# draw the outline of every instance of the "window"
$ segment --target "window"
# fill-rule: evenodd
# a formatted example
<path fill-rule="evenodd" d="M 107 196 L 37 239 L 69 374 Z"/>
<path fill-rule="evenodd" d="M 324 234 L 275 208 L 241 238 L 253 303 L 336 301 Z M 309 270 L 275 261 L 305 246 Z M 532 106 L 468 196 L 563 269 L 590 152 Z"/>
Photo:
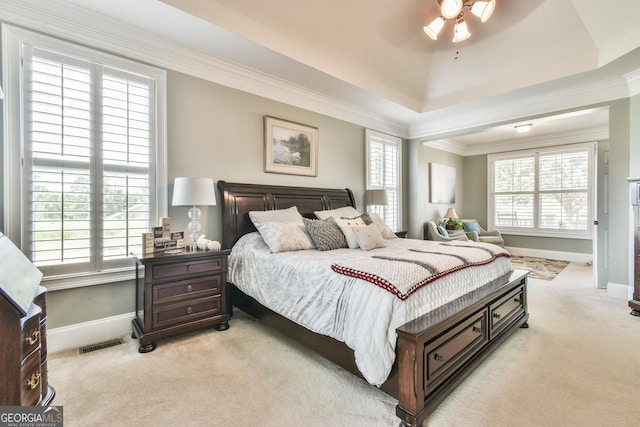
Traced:
<path fill-rule="evenodd" d="M 386 190 L 388 204 L 384 206 L 372 206 L 368 207 L 369 212 L 379 213 L 390 228 L 395 231 L 401 230 L 401 159 L 402 139 L 370 130 L 366 130 L 366 156 L 367 160 L 366 179 L 367 189 L 382 189 Z"/>
<path fill-rule="evenodd" d="M 157 207 L 166 204 L 166 195 L 156 193 L 157 182 L 164 182 L 165 172 L 155 167 L 164 156 L 164 136 L 158 112 L 163 112 L 165 75 L 163 71 L 68 43 L 16 29 L 9 29 L 7 63 L 15 70 L 10 86 L 19 96 L 19 113 L 9 120 L 9 127 L 18 126 L 21 142 L 20 147 L 13 147 L 8 157 L 19 156 L 23 163 L 23 169 L 14 168 L 8 173 L 17 180 L 7 179 L 5 192 L 17 202 L 18 210 L 6 218 L 7 229 L 12 231 L 12 240 L 21 242 L 21 249 L 48 278 L 88 280 L 96 282 L 114 280 L 113 272 L 131 270 L 132 262 L 127 258 L 131 252 L 141 250 L 141 235 L 164 214 Z"/>
<path fill-rule="evenodd" d="M 591 238 L 592 228 L 592 201 L 593 161 L 595 144 L 590 143 L 561 147 L 555 147 L 532 152 L 507 153 L 489 156 L 490 184 L 489 218 L 493 221 L 492 225 L 507 233 L 557 237 Z"/>

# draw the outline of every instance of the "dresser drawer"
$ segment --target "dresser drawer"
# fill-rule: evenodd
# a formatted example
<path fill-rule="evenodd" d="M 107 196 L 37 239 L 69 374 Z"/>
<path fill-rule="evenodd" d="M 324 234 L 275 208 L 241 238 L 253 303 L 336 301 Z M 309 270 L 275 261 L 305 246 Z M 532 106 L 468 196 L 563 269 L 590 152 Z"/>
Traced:
<path fill-rule="evenodd" d="M 166 279 L 179 278 L 183 276 L 191 276 L 195 274 L 215 274 L 226 270 L 226 257 L 211 257 L 205 260 L 195 260 L 183 262 L 168 263 L 155 265 L 151 269 L 153 281 Z"/>
<path fill-rule="evenodd" d="M 458 369 L 484 346 L 489 340 L 487 328 L 488 312 L 485 308 L 471 316 L 452 329 L 449 330 L 426 345 L 424 355 L 425 395 L 431 393 L 441 382 L 450 377 L 452 372 Z"/>
<path fill-rule="evenodd" d="M 22 367 L 21 384 L 21 396 L 22 406 L 32 406 L 37 405 L 41 397 L 41 388 L 42 384 L 41 369 L 40 352 L 38 347 L 37 351 L 31 354 L 24 362 Z"/>
<path fill-rule="evenodd" d="M 490 335 L 491 339 L 498 335 L 504 328 L 510 324 L 514 318 L 525 313 L 526 305 L 524 289 L 524 286 L 520 286 L 509 294 L 490 305 Z"/>
<path fill-rule="evenodd" d="M 217 274 L 212 276 L 202 277 L 197 279 L 185 280 L 178 282 L 173 282 L 153 285 L 152 291 L 153 293 L 153 305 L 155 306 L 179 301 L 183 300 L 203 297 L 217 295 L 222 292 L 222 286 L 226 284 L 223 275 Z"/>
<path fill-rule="evenodd" d="M 178 303 L 155 307 L 152 310 L 152 328 L 164 328 L 185 323 L 203 318 L 209 318 L 222 312 L 223 303 L 221 294 L 209 297 L 186 301 Z"/>
<path fill-rule="evenodd" d="M 24 361 L 33 352 L 40 347 L 41 337 L 40 311 L 39 307 L 32 306 L 27 315 L 21 320 L 21 353 Z"/>

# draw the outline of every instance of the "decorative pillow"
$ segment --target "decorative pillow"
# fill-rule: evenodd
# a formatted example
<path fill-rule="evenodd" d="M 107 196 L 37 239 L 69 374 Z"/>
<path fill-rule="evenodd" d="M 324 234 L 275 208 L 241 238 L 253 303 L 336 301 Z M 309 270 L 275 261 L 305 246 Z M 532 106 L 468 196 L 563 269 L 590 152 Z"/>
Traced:
<path fill-rule="evenodd" d="M 443 236 L 448 236 L 449 234 L 445 227 L 441 225 L 437 227 L 438 232 Z"/>
<path fill-rule="evenodd" d="M 330 217 L 324 220 L 303 218 L 306 229 L 317 249 L 321 251 L 331 250 L 335 249 L 348 247 L 347 242 L 344 235 L 333 217 Z"/>
<path fill-rule="evenodd" d="M 359 216 L 360 212 L 352 206 L 347 206 L 338 208 L 331 210 L 313 211 L 317 218 L 321 219 L 325 219 L 329 217 L 339 218 L 344 217 L 353 218 Z"/>
<path fill-rule="evenodd" d="M 352 227 L 359 226 L 364 226 L 366 225 L 363 221 L 359 215 L 354 218 L 348 218 L 344 217 L 340 218 L 334 218 L 337 224 L 344 235 L 346 239 L 348 247 L 352 249 L 360 248 L 358 242 L 352 229 Z"/>
<path fill-rule="evenodd" d="M 284 222 L 295 223 L 303 226 L 302 216 L 299 212 L 296 206 L 292 206 L 292 207 L 285 209 L 261 211 L 250 211 L 249 214 L 250 219 L 257 228 L 260 223 L 271 222 Z"/>
<path fill-rule="evenodd" d="M 389 227 L 377 213 L 371 213 L 369 215 L 374 224 L 375 224 L 381 233 L 384 239 L 394 239 L 399 238 Z"/>
<path fill-rule="evenodd" d="M 463 226 L 466 232 L 470 232 L 474 231 L 479 234 L 480 233 L 480 229 L 478 224 L 477 221 L 463 221 Z"/>
<path fill-rule="evenodd" d="M 261 222 L 255 226 L 272 253 L 302 250 L 315 248 L 314 244 L 306 230 L 304 225 L 297 224 L 289 222 Z"/>
<path fill-rule="evenodd" d="M 363 226 L 357 226 L 351 227 L 359 246 L 363 250 L 368 251 L 376 248 L 385 247 L 385 240 L 379 230 L 375 224 L 371 224 Z"/>

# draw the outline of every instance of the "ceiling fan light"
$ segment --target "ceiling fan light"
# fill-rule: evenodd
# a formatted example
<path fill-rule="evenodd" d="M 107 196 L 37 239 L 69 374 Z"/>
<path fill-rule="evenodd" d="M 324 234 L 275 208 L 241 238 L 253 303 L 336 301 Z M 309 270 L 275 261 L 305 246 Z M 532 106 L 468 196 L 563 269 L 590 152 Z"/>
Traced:
<path fill-rule="evenodd" d="M 462 9 L 463 5 L 463 0 L 441 0 L 441 12 L 444 17 L 448 19 L 452 19 L 457 17 L 460 13 Z"/>
<path fill-rule="evenodd" d="M 492 15 L 495 8 L 495 0 L 488 1 L 477 1 L 473 4 L 471 8 L 471 12 L 475 15 L 480 18 L 483 23 L 487 21 Z"/>
<path fill-rule="evenodd" d="M 423 27 L 424 32 L 431 38 L 434 40 L 437 40 L 437 37 L 444 25 L 444 18 L 440 17 L 439 17 L 435 19 L 427 26 Z"/>
<path fill-rule="evenodd" d="M 528 123 L 530 124 L 526 124 L 518 125 L 514 126 L 515 130 L 519 133 L 525 133 L 530 131 L 532 127 L 532 124 Z"/>
<path fill-rule="evenodd" d="M 454 28 L 454 36 L 452 40 L 452 42 L 457 43 L 455 42 L 460 42 L 467 39 L 471 36 L 471 34 L 468 30 L 466 23 L 463 19 L 459 19 Z"/>

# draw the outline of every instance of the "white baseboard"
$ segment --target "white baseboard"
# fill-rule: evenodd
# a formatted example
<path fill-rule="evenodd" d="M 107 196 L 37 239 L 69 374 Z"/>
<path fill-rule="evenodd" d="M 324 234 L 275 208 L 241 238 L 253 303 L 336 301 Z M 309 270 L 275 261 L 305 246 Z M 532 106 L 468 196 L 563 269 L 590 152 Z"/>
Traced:
<path fill-rule="evenodd" d="M 618 283 L 608 282 L 607 287 L 607 295 L 612 298 L 624 300 L 630 300 L 630 291 L 631 287 L 627 285 Z"/>
<path fill-rule="evenodd" d="M 535 249 L 518 247 L 505 247 L 510 254 L 517 256 L 527 256 L 551 259 L 587 263 L 592 262 L 592 254 L 588 253 L 579 253 L 556 251 Z"/>
<path fill-rule="evenodd" d="M 48 354 L 81 347 L 106 341 L 124 336 L 131 333 L 131 321 L 135 316 L 134 312 L 71 325 L 47 330 L 47 344 Z"/>

